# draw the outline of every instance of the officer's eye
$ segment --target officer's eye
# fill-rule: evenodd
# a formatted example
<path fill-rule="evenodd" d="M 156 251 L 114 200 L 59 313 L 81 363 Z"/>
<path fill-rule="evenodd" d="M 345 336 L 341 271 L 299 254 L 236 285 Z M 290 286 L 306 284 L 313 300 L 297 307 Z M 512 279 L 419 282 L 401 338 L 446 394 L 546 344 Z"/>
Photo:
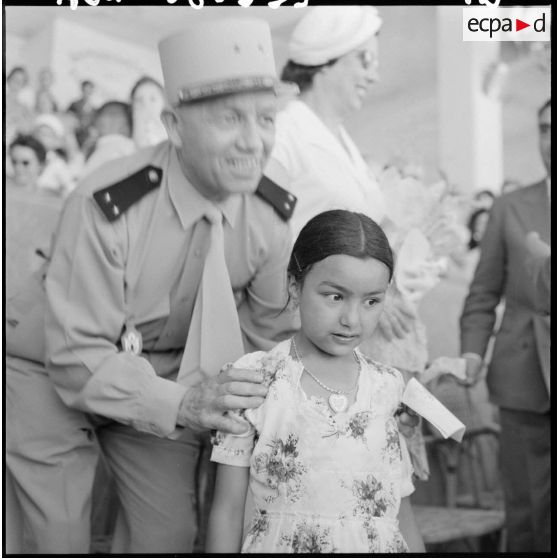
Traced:
<path fill-rule="evenodd" d="M 217 120 L 220 124 L 225 125 L 234 125 L 238 123 L 239 119 L 239 117 L 237 113 L 233 111 L 231 111 L 221 112 Z"/>
<path fill-rule="evenodd" d="M 333 302 L 337 302 L 342 300 L 343 296 L 339 293 L 324 293 L 325 298 L 329 301 Z"/>
<path fill-rule="evenodd" d="M 274 114 L 263 114 L 259 116 L 259 118 L 260 124 L 266 127 L 270 127 L 275 125 L 276 115 Z"/>

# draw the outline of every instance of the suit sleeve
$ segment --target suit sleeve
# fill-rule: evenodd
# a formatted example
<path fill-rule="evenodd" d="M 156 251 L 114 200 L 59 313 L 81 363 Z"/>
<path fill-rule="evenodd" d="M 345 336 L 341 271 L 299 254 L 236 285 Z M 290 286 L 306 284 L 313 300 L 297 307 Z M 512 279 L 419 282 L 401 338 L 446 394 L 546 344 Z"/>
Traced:
<path fill-rule="evenodd" d="M 174 382 L 158 377 L 149 362 L 140 356 L 121 351 L 118 344 L 126 318 L 125 267 L 127 251 L 124 218 L 109 224 L 90 198 L 77 193 L 68 199 L 62 215 L 52 259 L 46 279 L 47 306 L 46 311 L 46 363 L 48 371 L 60 396 L 67 405 L 85 412 L 96 414 L 130 425 L 138 430 L 165 437 L 175 431 L 178 409 L 186 389 Z"/>
<path fill-rule="evenodd" d="M 532 269 L 535 293 L 535 298 L 537 306 L 546 310 L 550 313 L 551 297 L 551 258 L 549 254 L 548 256 L 539 256 L 533 263 L 533 269 Z"/>
<path fill-rule="evenodd" d="M 281 222 L 278 226 L 274 226 L 274 231 L 272 235 L 265 259 L 260 266 L 246 291 L 246 295 L 238 307 L 240 324 L 243 334 L 246 351 L 269 350 L 279 342 L 293 335 L 299 329 L 299 322 L 298 315 L 289 308 L 285 308 L 288 300 L 286 271 L 290 254 L 290 237 L 288 226 Z"/>
<path fill-rule="evenodd" d="M 501 198 L 495 201 L 490 216 L 480 247 L 480 258 L 466 298 L 460 320 L 461 338 L 461 353 L 469 352 L 484 356 L 489 341 L 492 335 L 496 318 L 495 310 L 501 300 L 506 279 L 506 247 L 504 237 L 505 206 Z"/>

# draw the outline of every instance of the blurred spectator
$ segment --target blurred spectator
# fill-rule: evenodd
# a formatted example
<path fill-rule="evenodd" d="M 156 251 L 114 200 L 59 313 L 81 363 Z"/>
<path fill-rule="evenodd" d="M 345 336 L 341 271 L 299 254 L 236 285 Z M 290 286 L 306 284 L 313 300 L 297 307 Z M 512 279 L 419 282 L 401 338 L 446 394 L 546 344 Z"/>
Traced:
<path fill-rule="evenodd" d="M 6 80 L 5 97 L 5 140 L 8 145 L 19 133 L 30 133 L 33 121 L 33 113 L 30 107 L 22 99 L 25 88 L 28 81 L 28 75 L 26 70 L 20 66 L 16 66 L 9 73 Z"/>
<path fill-rule="evenodd" d="M 45 165 L 46 159 L 46 150 L 39 140 L 30 135 L 20 135 L 9 145 L 9 155 L 13 171 L 13 176 L 8 179 L 7 184 L 28 189 L 36 188 L 38 179 Z"/>
<path fill-rule="evenodd" d="M 160 117 L 162 111 L 166 103 L 166 99 L 164 91 L 161 84 L 156 80 L 148 76 L 142 76 L 135 84 L 132 89 L 130 94 L 134 126 L 133 138 L 138 148 L 156 144 L 167 139 L 167 135 Z"/>
<path fill-rule="evenodd" d="M 35 99 L 35 110 L 37 114 L 58 112 L 58 104 L 52 91 L 51 88 L 54 81 L 54 76 L 49 68 L 42 68 L 38 75 L 38 84 Z"/>
<path fill-rule="evenodd" d="M 476 208 L 482 208 L 489 209 L 491 208 L 496 196 L 491 190 L 485 189 L 476 192 L 473 199 L 473 203 Z"/>
<path fill-rule="evenodd" d="M 39 188 L 43 188 L 57 194 L 65 196 L 75 187 L 75 178 L 67 161 L 67 152 L 65 148 L 65 136 L 66 132 L 63 124 L 59 118 L 53 114 L 44 114 L 38 116 L 35 120 L 33 131 L 34 137 L 40 141 L 44 146 L 47 152 L 46 159 L 46 165 L 37 183 Z"/>
<path fill-rule="evenodd" d="M 477 248 L 480 244 L 482 238 L 486 229 L 490 213 L 489 209 L 481 208 L 475 210 L 470 217 L 467 224 L 470 234 L 470 238 L 468 246 L 470 250 Z"/>
<path fill-rule="evenodd" d="M 80 147 L 84 144 L 90 132 L 90 130 L 95 113 L 95 107 L 93 103 L 93 95 L 95 88 L 94 82 L 87 80 L 81 81 L 82 96 L 78 99 L 70 104 L 67 110 L 67 112 L 74 114 L 78 122 L 75 131 L 77 140 Z"/>
<path fill-rule="evenodd" d="M 9 92 L 16 97 L 19 102 L 27 107 L 27 108 L 32 109 L 34 104 L 34 95 L 33 90 L 30 86 L 29 81 L 29 75 L 26 69 L 22 66 L 16 66 L 9 72 L 7 79 L 7 84 Z"/>
<path fill-rule="evenodd" d="M 37 115 L 44 114 L 52 114 L 57 112 L 57 105 L 49 91 L 38 91 L 36 95 L 35 107 L 35 111 Z"/>
<path fill-rule="evenodd" d="M 9 73 L 7 77 L 6 84 L 6 94 L 18 99 L 21 103 L 20 95 L 26 86 L 29 80 L 27 71 L 21 66 L 15 66 Z"/>
<path fill-rule="evenodd" d="M 93 127 L 97 137 L 95 148 L 85 164 L 83 172 L 83 177 L 104 163 L 110 160 L 126 156 L 134 152 L 136 148 L 135 144 L 131 138 L 132 134 L 132 118 L 131 107 L 126 103 L 118 101 L 109 101 L 101 106 L 96 113 L 93 123 Z"/>

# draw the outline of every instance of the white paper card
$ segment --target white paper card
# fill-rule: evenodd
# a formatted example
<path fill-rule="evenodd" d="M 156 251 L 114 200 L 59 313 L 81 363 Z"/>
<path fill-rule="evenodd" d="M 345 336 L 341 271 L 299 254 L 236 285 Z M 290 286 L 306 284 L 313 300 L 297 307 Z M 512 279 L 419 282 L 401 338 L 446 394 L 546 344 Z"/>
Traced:
<path fill-rule="evenodd" d="M 419 382 L 415 379 L 411 378 L 405 388 L 402 398 L 402 402 L 429 422 L 441 433 L 444 438 L 452 438 L 458 442 L 461 442 L 465 429 L 465 425 L 452 413 Z"/>

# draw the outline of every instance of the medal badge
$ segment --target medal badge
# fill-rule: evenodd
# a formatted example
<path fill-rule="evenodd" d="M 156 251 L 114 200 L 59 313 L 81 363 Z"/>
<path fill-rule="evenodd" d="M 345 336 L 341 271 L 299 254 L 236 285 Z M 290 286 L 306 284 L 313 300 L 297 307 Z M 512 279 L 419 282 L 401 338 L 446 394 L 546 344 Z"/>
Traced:
<path fill-rule="evenodd" d="M 124 351 L 132 354 L 137 355 L 141 354 L 142 350 L 142 337 L 139 331 L 132 325 L 126 324 L 125 330 L 121 338 L 121 345 Z"/>

